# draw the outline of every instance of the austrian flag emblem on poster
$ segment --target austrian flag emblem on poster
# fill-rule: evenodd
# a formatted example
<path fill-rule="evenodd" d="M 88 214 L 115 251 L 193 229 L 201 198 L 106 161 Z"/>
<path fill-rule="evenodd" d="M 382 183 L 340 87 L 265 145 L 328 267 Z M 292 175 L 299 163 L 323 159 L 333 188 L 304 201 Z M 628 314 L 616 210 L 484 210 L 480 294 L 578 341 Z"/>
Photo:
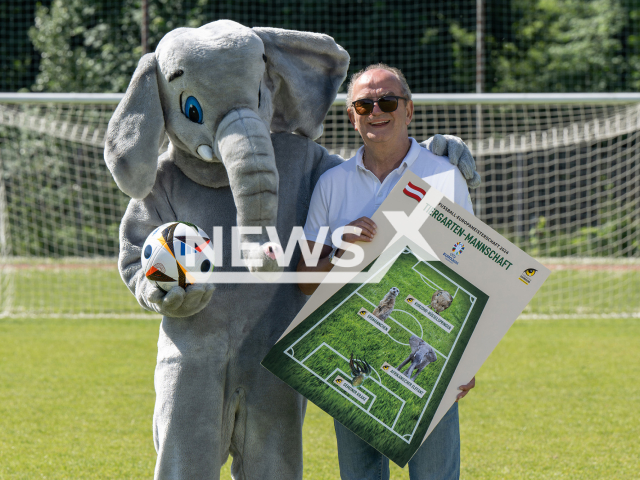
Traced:
<path fill-rule="evenodd" d="M 404 194 L 418 201 L 419 202 L 423 199 L 426 192 L 425 190 L 415 185 L 410 182 L 409 181 L 403 191 Z"/>

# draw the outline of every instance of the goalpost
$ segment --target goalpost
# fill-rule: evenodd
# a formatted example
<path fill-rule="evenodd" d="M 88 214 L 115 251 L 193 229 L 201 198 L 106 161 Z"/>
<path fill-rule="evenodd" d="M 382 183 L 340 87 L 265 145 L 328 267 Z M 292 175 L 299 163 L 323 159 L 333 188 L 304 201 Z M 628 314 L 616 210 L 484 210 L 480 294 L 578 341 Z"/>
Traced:
<path fill-rule="evenodd" d="M 525 311 L 526 316 L 640 316 L 640 187 L 640 94 L 414 94 L 415 112 L 409 135 L 422 141 L 435 133 L 456 135 L 464 139 L 477 161 L 483 184 L 471 193 L 476 216 L 553 270 L 553 274 Z M 135 315 L 144 313 L 124 285 L 117 272 L 118 226 L 129 199 L 116 188 L 103 160 L 104 137 L 108 122 L 122 94 L 0 94 L 0 315 L 24 316 L 51 315 Z M 325 121 L 325 132 L 317 142 L 348 159 L 362 143 L 346 118 L 344 94 L 338 96 Z"/>

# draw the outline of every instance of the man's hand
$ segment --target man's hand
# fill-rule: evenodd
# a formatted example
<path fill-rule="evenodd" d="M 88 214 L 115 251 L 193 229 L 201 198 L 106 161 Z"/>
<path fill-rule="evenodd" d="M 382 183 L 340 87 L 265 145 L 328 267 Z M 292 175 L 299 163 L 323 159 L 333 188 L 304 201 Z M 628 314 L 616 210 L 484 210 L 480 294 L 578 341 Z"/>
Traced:
<path fill-rule="evenodd" d="M 353 243 L 359 241 L 371 242 L 374 236 L 377 232 L 377 226 L 370 218 L 366 217 L 361 217 L 346 225 L 356 227 L 361 229 L 361 235 L 349 234 L 343 234 L 342 238 L 344 242 Z"/>
<path fill-rule="evenodd" d="M 465 397 L 469 392 L 469 391 L 475 387 L 475 375 L 470 382 L 468 384 L 460 386 L 458 389 L 462 391 L 457 395 L 456 402 Z"/>
<path fill-rule="evenodd" d="M 343 234 L 342 239 L 344 242 L 353 243 L 357 241 L 361 241 L 370 242 L 373 238 L 377 231 L 377 226 L 369 217 L 362 217 L 346 225 L 359 228 L 361 232 L 359 236 L 351 233 L 347 234 Z M 324 244 L 318 264 L 314 267 L 308 267 L 304 261 L 304 257 L 301 255 L 297 268 L 297 272 L 329 272 L 333 267 L 333 265 L 328 257 L 332 250 L 330 246 Z M 313 295 L 319 284 L 306 284 L 302 283 L 298 285 L 301 291 L 306 295 Z M 312 251 L 315 249 L 315 242 L 308 241 L 309 250 Z M 343 250 L 337 250 L 336 255 L 339 259 L 345 251 Z"/>

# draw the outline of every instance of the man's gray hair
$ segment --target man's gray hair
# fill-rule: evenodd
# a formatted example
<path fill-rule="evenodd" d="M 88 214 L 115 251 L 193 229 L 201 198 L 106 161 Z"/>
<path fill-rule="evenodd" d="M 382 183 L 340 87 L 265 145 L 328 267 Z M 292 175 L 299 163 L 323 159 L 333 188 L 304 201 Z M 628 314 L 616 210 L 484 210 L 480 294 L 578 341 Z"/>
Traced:
<path fill-rule="evenodd" d="M 364 69 L 352 75 L 349 81 L 346 102 L 347 110 L 351 107 L 354 85 L 359 78 L 365 73 L 369 71 L 379 69 L 386 70 L 394 74 L 398 79 L 401 85 L 402 92 L 400 93 L 406 98 L 411 99 L 411 92 L 405 77 L 400 69 L 381 63 L 377 63 L 368 66 Z"/>

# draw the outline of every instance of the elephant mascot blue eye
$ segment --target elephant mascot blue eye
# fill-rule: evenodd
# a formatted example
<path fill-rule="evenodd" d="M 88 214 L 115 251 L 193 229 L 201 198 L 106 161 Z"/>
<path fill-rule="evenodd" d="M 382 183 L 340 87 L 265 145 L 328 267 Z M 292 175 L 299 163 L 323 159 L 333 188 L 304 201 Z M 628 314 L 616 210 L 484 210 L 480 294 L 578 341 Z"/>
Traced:
<path fill-rule="evenodd" d="M 203 123 L 203 113 L 202 108 L 196 98 L 191 96 L 186 99 L 184 111 L 185 115 L 193 122 L 201 124 Z"/>

